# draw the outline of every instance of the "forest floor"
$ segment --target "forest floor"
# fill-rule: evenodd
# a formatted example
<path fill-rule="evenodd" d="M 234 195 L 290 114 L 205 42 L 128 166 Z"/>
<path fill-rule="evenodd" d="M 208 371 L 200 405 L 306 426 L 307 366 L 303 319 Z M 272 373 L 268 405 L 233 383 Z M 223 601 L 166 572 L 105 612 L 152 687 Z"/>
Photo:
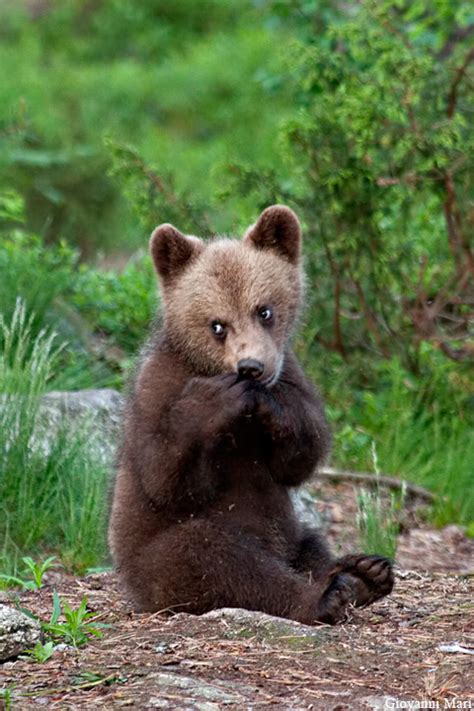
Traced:
<path fill-rule="evenodd" d="M 136 614 L 125 600 L 113 573 L 101 573 L 78 578 L 50 570 L 43 589 L 7 595 L 45 621 L 51 617 L 54 590 L 74 608 L 87 596 L 89 610 L 97 614 L 95 621 L 107 624 L 102 639 L 93 639 L 81 649 L 62 646 L 43 664 L 21 657 L 0 666 L 0 688 L 9 690 L 12 709 L 43 708 L 54 709 L 161 708 L 212 711 L 223 709 L 322 709 L 327 710 L 415 708 L 474 708 L 474 610 L 473 591 L 474 541 L 466 539 L 459 528 L 452 526 L 436 532 L 419 521 L 416 507 L 407 508 L 406 526 L 399 542 L 396 588 L 391 596 L 365 609 L 353 610 L 344 625 L 309 627 L 255 613 L 240 611 L 218 611 L 199 618 L 181 613 L 171 617 L 155 614 Z M 337 485 L 325 483 L 317 487 L 318 501 L 327 523 L 329 537 L 338 541 L 337 548 L 346 553 L 356 538 L 354 486 L 342 483 Z"/>

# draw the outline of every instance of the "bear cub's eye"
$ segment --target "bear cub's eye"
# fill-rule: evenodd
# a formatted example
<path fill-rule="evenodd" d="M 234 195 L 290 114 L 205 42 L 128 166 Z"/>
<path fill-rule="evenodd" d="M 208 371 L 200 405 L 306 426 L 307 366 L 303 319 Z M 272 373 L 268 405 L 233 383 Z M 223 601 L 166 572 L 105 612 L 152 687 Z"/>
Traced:
<path fill-rule="evenodd" d="M 272 321 L 273 317 L 273 312 L 270 306 L 263 306 L 258 309 L 258 316 L 260 320 L 268 323 Z"/>
<path fill-rule="evenodd" d="M 225 326 L 219 321 L 215 320 L 211 322 L 211 329 L 215 337 L 219 339 L 223 339 L 226 334 L 226 330 Z"/>

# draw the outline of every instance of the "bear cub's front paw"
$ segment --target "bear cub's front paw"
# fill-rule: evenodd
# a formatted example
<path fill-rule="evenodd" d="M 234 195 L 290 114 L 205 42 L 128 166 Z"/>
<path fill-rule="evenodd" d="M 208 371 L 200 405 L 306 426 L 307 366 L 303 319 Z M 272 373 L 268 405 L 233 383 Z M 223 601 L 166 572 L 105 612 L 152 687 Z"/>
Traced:
<path fill-rule="evenodd" d="M 227 374 L 209 377 L 194 377 L 189 381 L 182 394 L 182 403 L 184 407 L 195 411 L 203 425 L 210 432 L 217 432 L 239 418 L 254 411 L 255 401 L 253 394 L 254 386 L 253 381 L 245 380 L 238 380 L 236 374 Z"/>
<path fill-rule="evenodd" d="M 284 424 L 284 410 L 271 391 L 264 387 L 257 385 L 255 389 L 255 412 L 261 422 L 262 422 L 268 426 L 276 425 L 281 428 Z"/>

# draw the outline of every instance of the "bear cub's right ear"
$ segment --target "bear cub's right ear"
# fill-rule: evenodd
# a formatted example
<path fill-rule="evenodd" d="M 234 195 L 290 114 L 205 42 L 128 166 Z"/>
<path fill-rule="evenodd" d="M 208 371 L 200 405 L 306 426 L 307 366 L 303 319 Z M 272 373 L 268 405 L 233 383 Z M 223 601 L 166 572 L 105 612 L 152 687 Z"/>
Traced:
<path fill-rule="evenodd" d="M 165 283 L 168 282 L 181 273 L 189 262 L 203 250 L 204 245 L 198 238 L 184 235 L 171 224 L 166 223 L 157 227 L 153 232 L 150 239 L 150 251 L 157 273 Z"/>
<path fill-rule="evenodd" d="M 244 242 L 260 250 L 270 250 L 283 257 L 293 264 L 297 264 L 300 260 L 301 248 L 301 230 L 299 221 L 295 213 L 285 205 L 273 205 L 264 210 L 255 224 L 251 226 L 244 237 Z"/>

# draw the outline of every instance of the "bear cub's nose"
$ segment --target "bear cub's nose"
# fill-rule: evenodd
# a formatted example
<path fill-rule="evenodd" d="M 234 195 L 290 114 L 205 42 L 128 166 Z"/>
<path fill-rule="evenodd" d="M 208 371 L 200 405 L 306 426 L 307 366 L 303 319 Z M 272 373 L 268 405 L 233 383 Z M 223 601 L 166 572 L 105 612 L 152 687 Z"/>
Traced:
<path fill-rule="evenodd" d="M 252 359 L 241 359 L 237 365 L 238 373 L 239 377 L 246 379 L 256 379 L 260 378 L 264 371 L 264 364 L 258 360 Z"/>

